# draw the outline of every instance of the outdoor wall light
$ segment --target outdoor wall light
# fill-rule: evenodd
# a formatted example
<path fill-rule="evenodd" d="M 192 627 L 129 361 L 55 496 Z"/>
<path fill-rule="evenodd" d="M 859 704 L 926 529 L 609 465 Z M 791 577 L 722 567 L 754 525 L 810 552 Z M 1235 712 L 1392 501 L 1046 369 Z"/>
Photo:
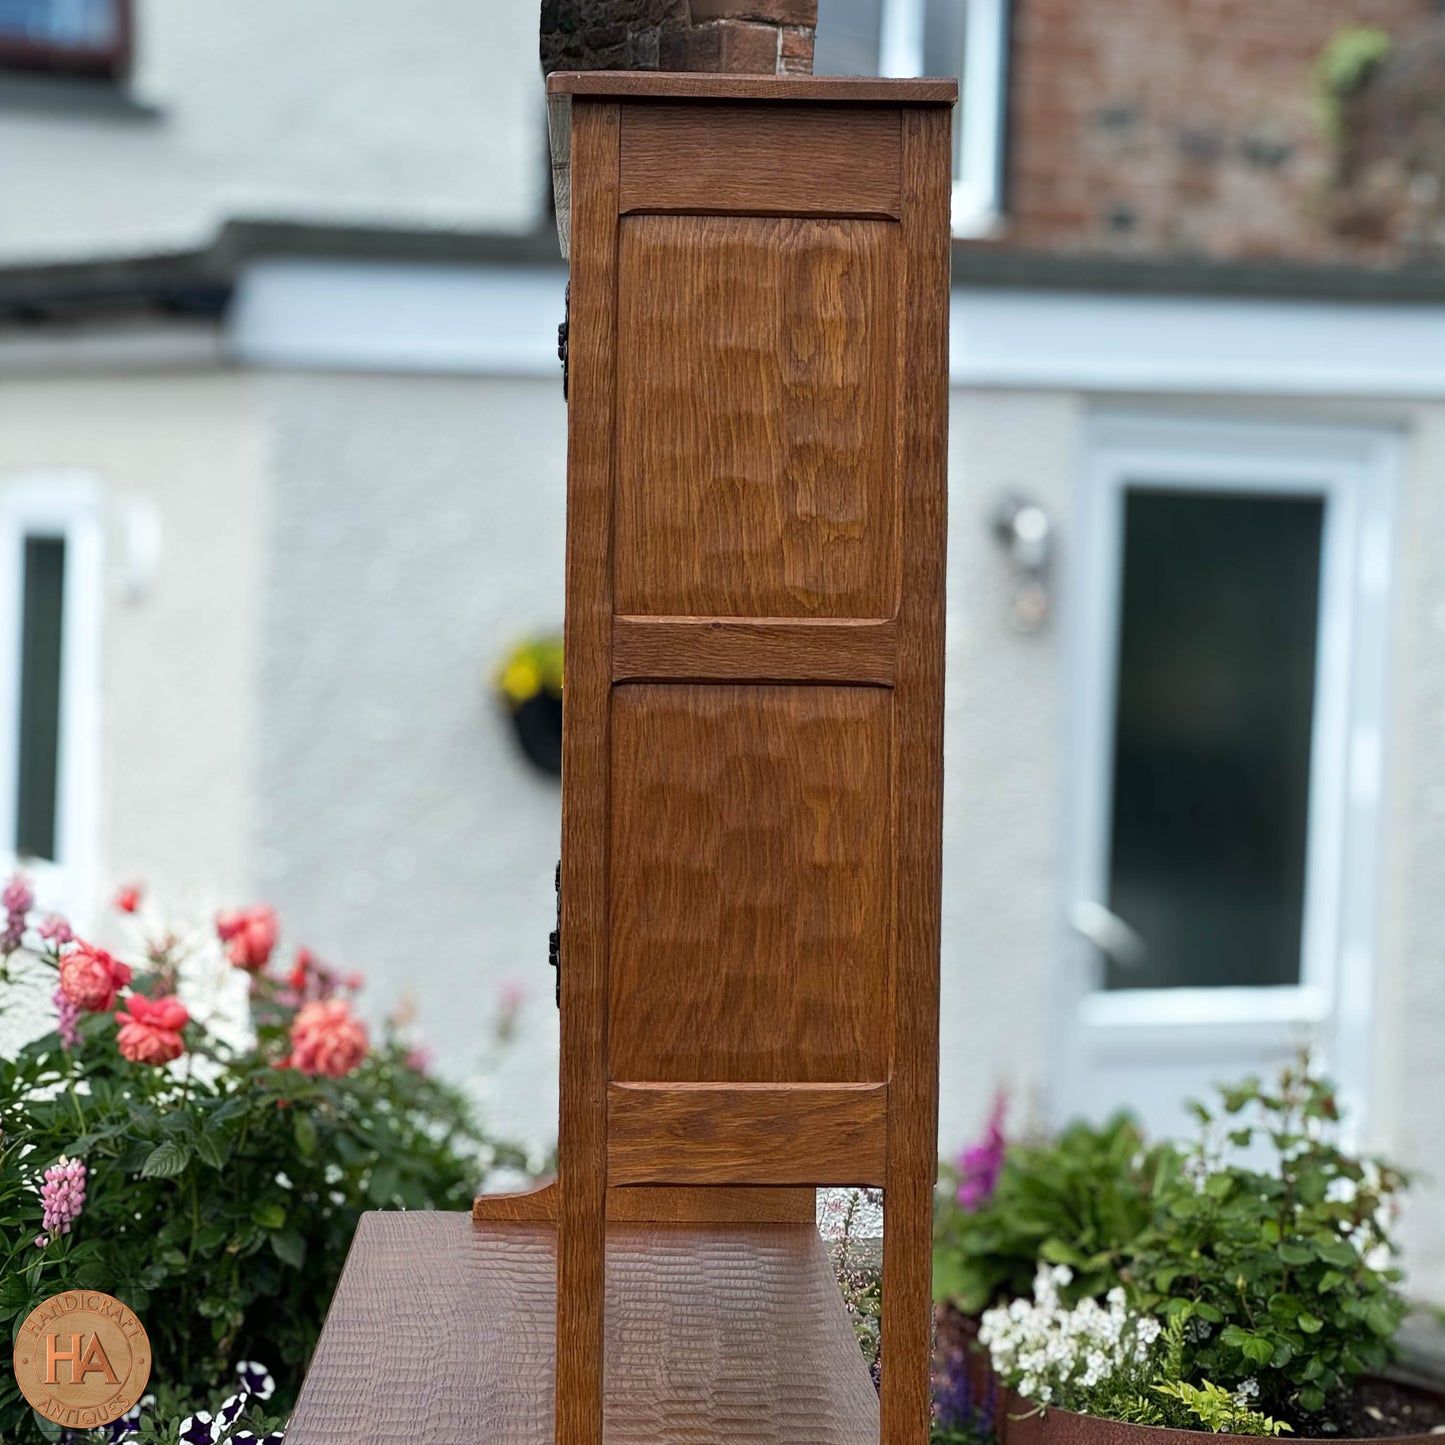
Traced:
<path fill-rule="evenodd" d="M 1031 633 L 1039 629 L 1047 618 L 1050 604 L 1049 585 L 1053 551 L 1053 523 L 1042 506 L 1018 493 L 1008 492 L 995 505 L 992 517 L 992 533 L 1005 549 L 1013 572 L 1013 589 L 1010 607 L 1010 623 L 1020 632 Z"/>

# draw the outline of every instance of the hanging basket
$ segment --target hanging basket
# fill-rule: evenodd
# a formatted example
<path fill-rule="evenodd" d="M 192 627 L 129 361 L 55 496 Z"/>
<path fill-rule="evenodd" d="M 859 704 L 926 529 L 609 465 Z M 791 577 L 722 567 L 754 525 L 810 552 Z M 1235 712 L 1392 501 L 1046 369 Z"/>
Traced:
<path fill-rule="evenodd" d="M 552 777 L 560 777 L 562 758 L 562 638 L 557 635 L 548 635 L 521 643 L 508 656 L 497 674 L 497 689 L 523 755 L 538 770 Z"/>

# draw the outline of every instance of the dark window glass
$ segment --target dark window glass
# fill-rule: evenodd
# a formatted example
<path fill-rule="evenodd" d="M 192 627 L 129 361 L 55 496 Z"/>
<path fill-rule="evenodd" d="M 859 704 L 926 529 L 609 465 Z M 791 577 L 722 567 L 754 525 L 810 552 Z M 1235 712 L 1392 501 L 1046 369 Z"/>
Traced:
<path fill-rule="evenodd" d="M 50 860 L 56 858 L 56 815 L 57 809 L 65 543 L 60 539 L 30 538 L 25 541 L 17 799 L 16 851 L 23 855 Z"/>
<path fill-rule="evenodd" d="M 1107 963 L 1107 988 L 1291 984 L 1299 982 L 1323 515 L 1322 499 L 1187 493 L 1139 488 L 1126 492 L 1108 906 L 1142 936 L 1148 953 L 1138 967 Z"/>
<path fill-rule="evenodd" d="M 0 34 L 62 48 L 101 48 L 114 43 L 117 35 L 117 8 L 113 0 L 0 0 Z"/>
<path fill-rule="evenodd" d="M 128 0 L 0 0 L 0 67 L 68 71 L 78 74 L 115 78 L 126 66 Z"/>
<path fill-rule="evenodd" d="M 815 74 L 869 76 L 878 74 L 883 0 L 822 0 L 815 40 L 814 69 Z"/>

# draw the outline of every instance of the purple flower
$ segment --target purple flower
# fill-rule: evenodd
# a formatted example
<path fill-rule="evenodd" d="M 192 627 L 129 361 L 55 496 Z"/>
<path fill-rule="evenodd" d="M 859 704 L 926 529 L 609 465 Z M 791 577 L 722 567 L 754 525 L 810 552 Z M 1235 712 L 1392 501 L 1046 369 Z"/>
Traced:
<path fill-rule="evenodd" d="M 244 1361 L 237 1364 L 236 1371 L 243 1391 L 262 1401 L 269 1399 L 275 1391 L 275 1380 L 265 1366 L 255 1362 Z"/>
<path fill-rule="evenodd" d="M 37 1246 L 44 1247 L 54 1237 L 68 1233 L 81 1212 L 85 1201 L 86 1167 L 81 1160 L 67 1160 L 63 1155 L 58 1163 L 46 1170 L 40 1193 L 43 1207 L 43 1228 L 47 1232 L 36 1238 Z"/>
<path fill-rule="evenodd" d="M 155 1404 L 155 1395 L 147 1394 L 119 1418 L 107 1425 L 100 1427 L 99 1433 L 108 1445 L 137 1445 L 140 1439 L 138 1431 L 146 1411 Z M 76 1442 L 93 1440 L 95 1433 L 86 1432 L 74 1435 Z"/>
<path fill-rule="evenodd" d="M 1006 1107 L 1006 1098 L 1001 1092 L 996 1098 L 982 1139 L 966 1148 L 959 1158 L 957 1168 L 961 1177 L 956 1193 L 956 1201 L 965 1212 L 974 1212 L 992 1196 L 1002 1169 L 1006 1150 L 1003 1123 Z"/>
<path fill-rule="evenodd" d="M 74 935 L 67 921 L 59 915 L 52 915 L 39 925 L 37 932 L 42 939 L 52 942 L 59 947 L 74 941 Z"/>
<path fill-rule="evenodd" d="M 34 906 L 34 895 L 27 879 L 22 874 L 15 874 L 0 893 L 0 903 L 10 915 L 25 915 Z"/>
<path fill-rule="evenodd" d="M 208 1412 L 201 1411 L 182 1420 L 177 1439 L 185 1445 L 210 1445 L 220 1438 L 220 1430 Z"/>
<path fill-rule="evenodd" d="M 7 955 L 19 948 L 23 937 L 27 915 L 34 903 L 34 896 L 28 881 L 19 873 L 13 876 L 0 893 L 0 905 L 5 909 L 6 919 L 3 933 L 0 937 L 0 951 Z"/>
<path fill-rule="evenodd" d="M 935 1356 L 932 1378 L 932 1417 L 941 1431 L 961 1433 L 980 1441 L 992 1439 L 997 1400 L 997 1386 L 990 1374 L 987 1386 L 980 1396 L 975 1387 L 975 1378 L 966 1351 L 953 1349 Z"/>
<path fill-rule="evenodd" d="M 52 997 L 57 1009 L 57 1030 L 63 1047 L 68 1050 L 74 1048 L 80 1041 L 78 1026 L 81 1011 L 78 1005 L 71 1001 L 61 988 L 57 987 Z"/>
<path fill-rule="evenodd" d="M 240 1417 L 250 1400 L 249 1392 L 243 1386 L 241 1390 L 227 1398 L 216 1412 L 216 1422 L 226 1429 L 230 1429 Z"/>

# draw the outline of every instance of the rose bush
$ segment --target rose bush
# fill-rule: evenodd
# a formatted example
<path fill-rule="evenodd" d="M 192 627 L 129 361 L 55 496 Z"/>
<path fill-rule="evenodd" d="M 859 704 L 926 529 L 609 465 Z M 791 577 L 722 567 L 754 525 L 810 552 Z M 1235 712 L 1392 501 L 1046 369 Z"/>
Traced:
<path fill-rule="evenodd" d="M 351 1006 L 360 978 L 335 971 L 304 949 L 285 959 L 275 914 L 268 908 L 239 909 L 200 931 L 163 927 L 148 917 L 135 887 L 117 895 L 117 913 L 137 934 L 128 963 L 35 912 L 28 888 L 17 879 L 0 896 L 6 926 L 0 938 L 0 1011 L 21 998 L 53 998 L 53 1028 L 0 1062 L 0 1317 L 10 1329 L 45 1297 L 73 1287 L 105 1290 L 123 1300 L 146 1324 L 154 1350 L 153 1387 L 163 1402 L 205 1402 L 243 1360 L 265 1360 L 277 1376 L 265 1413 L 280 1418 L 295 1397 L 361 1211 L 372 1208 L 466 1208 L 494 1168 L 530 1173 L 525 1150 L 486 1137 L 465 1097 L 424 1070 L 413 1041 L 391 1026 L 374 1041 Z M 56 1439 L 54 1429 L 29 1410 L 8 1370 L 0 1372 L 0 1441 L 13 1445 Z M 137 1439 L 175 1439 L 181 1413 L 136 1424 Z"/>

